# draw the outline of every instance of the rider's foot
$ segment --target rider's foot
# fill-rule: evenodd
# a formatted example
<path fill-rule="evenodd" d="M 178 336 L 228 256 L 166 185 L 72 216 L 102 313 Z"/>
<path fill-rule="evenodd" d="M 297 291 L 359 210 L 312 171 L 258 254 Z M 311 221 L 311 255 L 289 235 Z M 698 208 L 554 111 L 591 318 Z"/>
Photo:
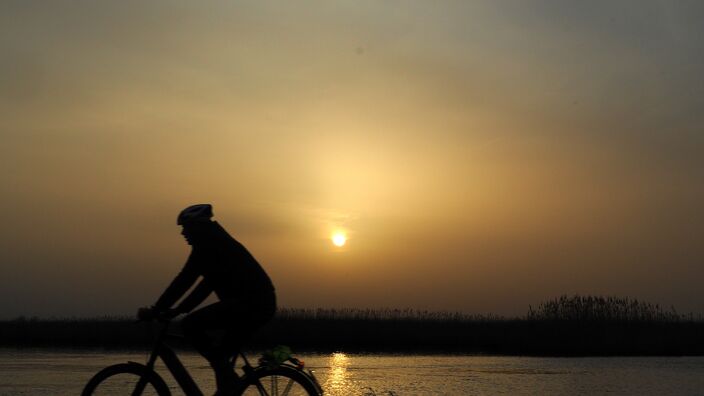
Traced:
<path fill-rule="evenodd" d="M 217 396 L 228 396 L 234 394 L 235 386 L 239 377 L 234 371 L 229 371 L 225 374 L 216 375 L 216 382 L 218 391 L 214 394 Z"/>

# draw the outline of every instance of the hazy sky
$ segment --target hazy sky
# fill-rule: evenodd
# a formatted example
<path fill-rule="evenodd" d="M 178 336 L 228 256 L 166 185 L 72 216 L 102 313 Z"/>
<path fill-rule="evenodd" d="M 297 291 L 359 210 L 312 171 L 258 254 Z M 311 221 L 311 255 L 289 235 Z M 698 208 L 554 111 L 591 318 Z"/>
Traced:
<path fill-rule="evenodd" d="M 183 264 L 189 251 L 175 223 L 177 213 L 191 203 L 212 202 L 217 220 L 250 249 L 268 271 L 277 288 L 280 305 L 292 307 L 404 307 L 513 315 L 548 298 L 573 293 L 627 296 L 704 313 L 704 60 L 704 4 L 698 1 L 335 1 L 279 2 L 3 1 L 0 5 L 0 204 L 4 221 L 0 229 L 0 317 L 128 314 L 154 301 Z M 334 247 L 329 238 L 335 229 L 345 230 L 350 238 L 343 248 Z"/>

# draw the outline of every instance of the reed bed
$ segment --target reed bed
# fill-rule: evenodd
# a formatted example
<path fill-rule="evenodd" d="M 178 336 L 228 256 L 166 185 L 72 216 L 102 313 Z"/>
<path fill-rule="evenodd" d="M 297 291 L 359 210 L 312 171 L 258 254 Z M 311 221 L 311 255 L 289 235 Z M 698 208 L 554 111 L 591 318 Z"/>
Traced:
<path fill-rule="evenodd" d="M 694 320 L 693 314 L 685 315 L 679 314 L 673 306 L 666 310 L 658 304 L 653 304 L 635 299 L 613 297 L 591 296 L 582 296 L 578 295 L 570 296 L 564 295 L 540 304 L 535 310 L 530 305 L 527 319 L 532 320 L 599 322 L 662 322 L 667 323 L 690 320 Z"/>
<path fill-rule="evenodd" d="M 704 320 L 700 317 L 679 314 L 672 308 L 666 310 L 657 305 L 626 298 L 575 295 L 559 297 L 529 309 L 525 316 L 510 318 L 493 315 L 470 315 L 462 313 L 391 309 L 306 309 L 286 308 L 280 309 L 275 318 L 248 341 L 249 349 L 261 349 L 277 344 L 288 345 L 299 351 L 329 352 L 338 351 L 352 352 L 498 354 L 547 356 L 646 355 L 704 355 Z M 0 322 L 0 347 L 50 347 L 136 349 L 148 348 L 153 341 L 154 325 L 149 323 L 135 323 L 134 319 L 121 317 L 53 319 L 21 318 Z"/>

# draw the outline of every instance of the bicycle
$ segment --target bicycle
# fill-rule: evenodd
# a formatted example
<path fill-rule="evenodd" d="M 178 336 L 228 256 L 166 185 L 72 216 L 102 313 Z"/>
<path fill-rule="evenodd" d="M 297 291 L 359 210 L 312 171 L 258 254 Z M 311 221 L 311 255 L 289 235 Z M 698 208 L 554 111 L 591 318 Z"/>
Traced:
<path fill-rule="evenodd" d="M 82 396 L 101 395 L 115 395 L 125 392 L 125 388 L 131 385 L 130 395 L 147 395 L 170 396 L 171 392 L 165 381 L 154 369 L 157 358 L 161 358 L 186 396 L 203 396 L 203 393 L 176 355 L 175 351 L 164 342 L 173 335 L 168 334 L 170 318 L 157 318 L 162 327 L 158 333 L 154 346 L 146 364 L 129 361 L 109 366 L 101 370 L 90 379 L 82 391 Z M 276 354 L 272 357 L 264 355 L 256 367 L 251 365 L 245 355 L 239 350 L 234 352 L 230 360 L 231 368 L 235 370 L 237 360 L 240 355 L 244 363 L 241 369 L 245 374 L 236 377 L 235 392 L 231 395 L 292 395 L 319 396 L 324 393 L 313 372 L 304 367 L 304 362 L 290 355 L 290 351 Z"/>

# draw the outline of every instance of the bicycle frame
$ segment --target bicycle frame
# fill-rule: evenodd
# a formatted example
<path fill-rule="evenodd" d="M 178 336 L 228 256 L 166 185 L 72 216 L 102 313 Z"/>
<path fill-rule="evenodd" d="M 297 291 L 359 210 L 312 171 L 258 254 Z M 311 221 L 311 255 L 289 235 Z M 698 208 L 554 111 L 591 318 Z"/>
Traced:
<path fill-rule="evenodd" d="M 146 370 L 142 370 L 143 374 L 132 392 L 133 395 L 140 395 L 148 383 L 151 375 L 161 376 L 154 370 L 157 358 L 161 358 L 172 375 L 180 387 L 187 396 L 203 396 L 203 393 L 177 356 L 174 350 L 165 344 L 165 340 L 168 336 L 169 320 L 160 322 L 164 325 L 156 338 L 154 346 L 147 361 L 146 366 L 136 362 L 127 362 L 139 366 L 146 368 Z M 252 382 L 246 379 L 255 374 L 258 369 L 263 368 L 260 366 L 256 367 L 251 366 L 246 356 L 238 350 L 233 356 L 231 362 L 231 369 L 235 371 L 235 364 L 238 357 L 241 356 L 243 361 L 241 369 L 244 373 L 244 376 L 239 378 L 237 386 L 245 387 L 252 384 L 264 394 L 267 394 L 259 380 L 257 378 Z M 315 378 L 310 371 L 306 372 L 302 371 L 303 364 L 296 359 L 291 357 L 290 360 L 294 361 L 297 366 L 282 364 L 282 367 L 288 367 L 293 370 L 298 369 L 303 377 L 314 387 L 318 389 L 317 393 L 322 394 L 322 389 Z"/>
<path fill-rule="evenodd" d="M 161 358 L 172 375 L 187 396 L 203 396 L 203 394 L 187 370 L 178 358 L 175 352 L 164 343 L 164 338 L 166 338 L 168 329 L 168 321 L 163 327 L 158 336 L 146 366 L 150 371 L 154 372 L 154 368 L 157 357 Z M 138 383 L 135 389 L 134 393 L 140 393 L 146 385 L 146 378 L 142 378 Z"/>

